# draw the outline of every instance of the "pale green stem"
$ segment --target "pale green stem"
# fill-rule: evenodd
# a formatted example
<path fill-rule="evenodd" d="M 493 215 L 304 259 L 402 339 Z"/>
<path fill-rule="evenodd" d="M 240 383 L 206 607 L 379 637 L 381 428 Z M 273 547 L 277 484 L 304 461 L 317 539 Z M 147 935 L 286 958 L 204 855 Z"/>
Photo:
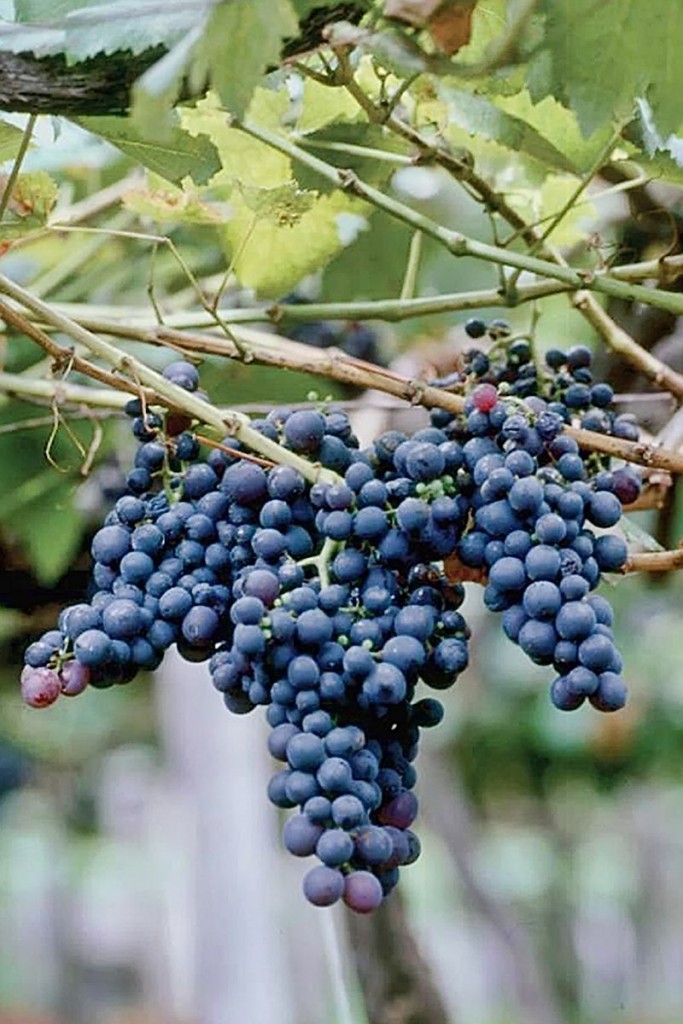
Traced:
<path fill-rule="evenodd" d="M 337 475 L 328 470 L 323 470 L 265 437 L 250 426 L 249 418 L 235 412 L 221 413 L 207 402 L 169 381 L 161 374 L 53 309 L 2 274 L 0 274 L 0 291 L 44 319 L 112 367 L 132 379 L 138 385 L 146 385 L 153 389 L 165 404 L 181 410 L 215 429 L 221 434 L 230 433 L 254 451 L 274 462 L 293 466 L 307 479 L 313 482 L 320 479 L 337 480 Z"/>
<path fill-rule="evenodd" d="M 15 185 L 24 159 L 29 147 L 34 127 L 37 119 L 37 115 L 31 114 L 27 121 L 19 148 L 6 182 L 0 200 L 0 221 L 2 220 L 6 211 Z"/>
<path fill-rule="evenodd" d="M 353 172 L 335 167 L 306 152 L 285 138 L 252 123 L 244 123 L 234 120 L 235 126 L 314 171 L 337 187 L 364 200 L 398 220 L 434 239 L 456 257 L 468 257 L 525 271 L 533 274 L 563 282 L 571 290 L 584 290 L 595 291 L 631 302 L 641 302 L 679 315 L 683 313 L 683 294 L 659 291 L 622 281 L 615 277 L 561 265 L 547 260 L 484 243 L 442 226 L 430 218 L 364 182 Z"/>
<path fill-rule="evenodd" d="M 404 302 L 415 297 L 417 286 L 417 281 L 422 253 L 422 248 L 423 236 L 421 231 L 415 231 L 411 239 L 408 260 L 400 296 L 400 300 Z"/>
<path fill-rule="evenodd" d="M 607 162 L 625 126 L 623 119 L 611 134 L 609 140 L 601 149 L 589 168 L 582 176 L 577 185 L 559 211 L 553 215 L 550 221 L 536 240 L 528 249 L 529 254 L 533 255 L 544 248 L 546 242 L 569 212 L 574 208 L 582 194 L 598 172 Z M 510 289 L 514 289 L 521 271 L 517 269 L 511 277 L 509 283 Z"/>

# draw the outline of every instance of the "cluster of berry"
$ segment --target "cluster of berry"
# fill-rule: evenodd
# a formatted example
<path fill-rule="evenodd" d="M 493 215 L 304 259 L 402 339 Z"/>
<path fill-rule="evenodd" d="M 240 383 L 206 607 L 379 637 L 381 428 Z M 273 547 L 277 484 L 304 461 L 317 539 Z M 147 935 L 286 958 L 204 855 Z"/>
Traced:
<path fill-rule="evenodd" d="M 592 527 L 607 531 L 621 519 L 623 503 L 634 501 L 640 492 L 640 477 L 630 466 L 611 470 L 604 459 L 582 453 L 576 441 L 562 430 L 567 423 L 633 441 L 639 436 L 630 416 L 615 414 L 610 385 L 592 382 L 591 351 L 581 345 L 564 351 L 550 349 L 540 369 L 532 359 L 531 344 L 524 338 L 500 345 L 509 329 L 504 321 L 495 321 L 488 329 L 495 346 L 488 354 L 476 349 L 466 353 L 464 369 L 439 383 L 466 393 L 464 417 L 457 419 L 439 409 L 432 412 L 432 421 L 462 443 L 471 477 L 466 488 L 474 517 L 471 527 L 462 537 L 455 551 L 466 566 L 484 569 L 488 579 L 484 599 L 489 609 L 503 613 L 503 630 L 536 664 L 552 664 L 558 673 L 551 687 L 551 699 L 558 708 L 571 711 L 587 699 L 600 711 L 616 710 L 624 705 L 627 693 L 621 676 L 622 660 L 612 641 L 612 610 L 605 599 L 588 593 L 598 585 L 601 573 L 621 569 L 628 554 L 623 538 L 613 533 L 596 535 Z M 465 327 L 470 336 L 480 337 L 487 331 L 484 322 L 472 319 Z"/>
<path fill-rule="evenodd" d="M 197 437 L 135 401 L 128 406 L 139 445 L 127 490 L 92 541 L 94 594 L 89 602 L 64 609 L 57 628 L 28 647 L 21 687 L 29 704 L 44 707 L 59 695 L 130 680 L 139 669 L 155 668 L 173 643 L 188 660 L 209 659 L 210 676 L 228 708 L 239 715 L 263 704 L 272 729 L 268 748 L 284 766 L 271 780 L 268 796 L 277 807 L 299 809 L 284 827 L 285 846 L 297 856 L 316 854 L 321 863 L 305 875 L 304 894 L 317 906 L 343 900 L 359 913 L 373 910 L 398 881 L 399 867 L 417 859 L 420 843 L 410 827 L 417 813 L 415 760 L 421 728 L 437 725 L 444 712 L 438 699 L 415 696 L 420 681 L 437 690 L 450 686 L 467 665 L 469 630 L 459 610 L 465 592 L 452 567 L 473 566 L 486 578 L 485 603 L 503 614 L 503 629 L 536 663 L 553 664 L 559 674 L 550 691 L 560 709 L 576 708 L 587 697 L 601 711 L 622 707 L 625 695 L 608 602 L 591 593 L 603 572 L 618 569 L 626 559 L 626 546 L 614 532 L 596 536 L 592 527 L 611 529 L 641 486 L 635 473 L 583 455 L 563 426 L 601 407 L 606 430 L 618 426 L 602 385 L 588 385 L 586 349 L 548 355 L 547 367 L 533 376 L 533 391 L 522 396 L 509 386 L 510 367 L 527 367 L 516 341 L 494 353 L 469 352 L 464 369 L 442 384 L 463 393 L 466 408 L 459 417 L 434 409 L 431 425 L 410 436 L 390 430 L 362 451 L 343 411 L 275 409 L 251 426 L 282 446 L 282 465 L 263 465 L 229 437 L 202 462 Z M 192 392 L 199 386 L 195 368 L 176 362 L 166 369 L 167 378 Z M 287 450 L 333 471 L 311 484 L 297 471 Z M 566 396 L 576 385 L 588 389 L 588 404 L 574 405 Z"/>

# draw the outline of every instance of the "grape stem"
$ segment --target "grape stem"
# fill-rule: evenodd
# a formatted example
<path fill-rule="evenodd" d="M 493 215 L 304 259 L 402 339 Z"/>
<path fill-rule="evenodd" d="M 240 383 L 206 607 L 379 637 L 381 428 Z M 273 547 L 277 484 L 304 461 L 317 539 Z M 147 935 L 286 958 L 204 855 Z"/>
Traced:
<path fill-rule="evenodd" d="M 316 567 L 320 579 L 321 587 L 327 587 L 330 583 L 329 567 L 340 546 L 338 542 L 329 537 L 325 539 L 321 552 L 316 556 L 311 556 L 296 563 L 303 568 L 311 566 Z"/>
<path fill-rule="evenodd" d="M 222 412 L 208 402 L 166 379 L 162 374 L 63 315 L 0 273 L 0 292 L 36 314 L 108 364 L 125 378 L 113 377 L 118 388 L 125 386 L 128 390 L 139 394 L 142 385 L 147 385 L 155 393 L 157 401 L 170 408 L 181 410 L 193 418 L 214 428 L 222 435 L 227 433 L 237 438 L 249 448 L 275 463 L 289 465 L 296 469 L 310 482 L 323 481 L 335 482 L 340 478 L 330 470 L 323 469 L 266 437 L 250 426 L 249 416 L 232 411 Z M 74 365 L 76 357 L 68 349 L 61 347 L 17 312 L 12 310 L 13 323 L 54 356 Z M 80 367 L 85 373 L 101 379 L 102 370 L 83 360 Z M 241 358 L 239 347 L 232 340 L 227 340 Z"/>
<path fill-rule="evenodd" d="M 0 292 L 4 292 L 38 316 L 112 364 L 136 377 L 138 385 L 125 381 L 126 390 L 140 394 L 139 383 L 148 383 L 164 404 L 180 409 L 224 433 L 229 432 L 271 462 L 291 464 L 309 480 L 338 480 L 336 474 L 318 467 L 263 436 L 248 425 L 248 416 L 234 412 L 221 412 L 202 400 L 177 387 L 142 363 L 94 335 L 91 330 L 67 317 L 0 274 Z M 422 380 L 403 377 L 387 369 L 350 357 L 335 349 L 319 350 L 295 341 L 246 327 L 236 327 L 235 332 L 248 348 L 253 362 L 318 375 L 365 389 L 374 389 L 411 403 L 445 409 L 457 415 L 463 411 L 465 398 L 447 390 L 428 385 Z M 231 339 L 208 333 L 195 333 L 159 327 L 152 329 L 130 327 L 111 321 L 98 320 L 87 325 L 115 337 L 171 347 L 186 353 L 216 355 L 242 361 L 240 350 Z M 642 442 L 632 442 L 569 426 L 564 429 L 586 450 L 595 451 L 627 461 L 677 474 L 683 473 L 683 454 Z M 34 325 L 12 307 L 12 323 L 52 354 L 64 359 L 71 351 L 60 347 L 42 332 L 30 333 Z M 0 387 L 18 394 L 40 397 L 52 396 L 55 391 L 20 388 L 16 375 L 0 375 Z"/>
<path fill-rule="evenodd" d="M 477 174 L 470 155 L 459 156 L 438 142 L 428 138 L 367 96 L 357 81 L 347 53 L 340 49 L 338 53 L 340 66 L 336 75 L 324 83 L 330 86 L 344 85 L 371 121 L 380 124 L 408 142 L 418 150 L 423 161 L 431 161 L 444 168 L 455 180 L 468 187 L 468 193 L 474 193 L 488 212 L 497 213 L 514 229 L 514 235 L 507 241 L 507 245 L 520 236 L 534 253 L 541 242 L 539 254 L 562 270 L 574 273 L 559 250 L 541 237 L 536 227 L 525 220 L 514 207 L 483 178 Z M 572 288 L 562 289 L 573 292 L 571 302 L 603 339 L 610 348 L 652 380 L 683 399 L 683 377 L 641 346 L 607 314 L 590 290 L 609 293 L 610 283 L 598 284 L 595 275 L 590 273 L 578 291 Z M 639 300 L 676 312 L 680 308 L 675 299 L 669 304 L 666 297 L 669 293 L 639 289 L 651 296 Z M 509 297 L 513 301 L 515 289 L 513 285 Z M 546 269 L 543 276 L 555 276 Z M 618 280 L 617 274 L 611 273 L 611 280 Z M 518 264 L 518 272 L 525 268 Z M 655 301 L 650 297 L 657 294 Z"/>
<path fill-rule="evenodd" d="M 683 568 L 683 547 L 673 550 L 635 553 L 630 555 L 620 571 L 623 574 L 642 571 L 657 573 L 666 572 L 677 569 Z"/>
<path fill-rule="evenodd" d="M 498 288 L 451 293 L 416 298 L 295 304 L 279 303 L 257 307 L 228 307 L 217 310 L 225 324 L 301 322 L 313 322 L 321 320 L 379 320 L 387 322 L 400 322 L 414 318 L 491 307 L 514 308 L 522 304 L 571 290 L 569 286 L 559 281 L 543 279 L 517 287 L 512 295 Z M 146 316 L 143 307 L 115 307 L 81 303 L 55 302 L 52 308 L 97 331 L 100 317 L 109 325 L 114 319 L 127 322 L 132 326 L 148 329 L 158 325 L 158 318 Z M 610 275 L 618 280 L 635 282 L 648 279 L 657 279 L 666 285 L 683 276 L 683 254 L 610 268 Z M 187 329 L 212 327 L 216 320 L 204 309 L 164 314 L 164 325 L 170 328 Z M 605 271 L 598 269 L 594 273 L 599 277 Z"/>

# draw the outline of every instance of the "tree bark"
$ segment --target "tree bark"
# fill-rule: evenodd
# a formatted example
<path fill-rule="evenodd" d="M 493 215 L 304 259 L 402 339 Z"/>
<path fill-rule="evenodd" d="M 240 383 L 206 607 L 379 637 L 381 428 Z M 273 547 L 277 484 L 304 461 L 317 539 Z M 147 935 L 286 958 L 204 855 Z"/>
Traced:
<path fill-rule="evenodd" d="M 409 927 L 400 894 L 395 891 L 377 911 L 367 917 L 349 913 L 348 924 L 352 949 L 366 1005 L 366 1011 L 370 1024 L 452 1024 L 428 965 L 422 957 Z"/>
<path fill-rule="evenodd" d="M 29 54 L 0 53 L 0 109 L 14 112 L 71 116 L 102 115 L 119 115 L 125 113 L 130 104 L 130 94 L 133 83 L 146 69 L 163 55 L 164 49 L 157 47 L 135 56 L 122 52 L 106 57 L 102 56 L 71 66 L 60 56 L 39 59 Z"/>
<path fill-rule="evenodd" d="M 167 52 L 162 45 L 135 55 L 123 50 L 107 56 L 103 55 L 69 66 L 63 56 L 37 57 L 31 54 L 0 53 L 0 109 L 13 112 L 57 115 L 69 117 L 83 116 L 124 115 L 131 105 L 131 90 L 135 80 Z M 290 59 L 323 43 L 326 26 L 337 20 L 360 21 L 366 4 L 349 2 L 330 7 L 315 8 L 302 20 L 299 37 L 284 40 L 282 57 Z M 190 99 L 196 95 L 188 90 L 181 98 Z"/>

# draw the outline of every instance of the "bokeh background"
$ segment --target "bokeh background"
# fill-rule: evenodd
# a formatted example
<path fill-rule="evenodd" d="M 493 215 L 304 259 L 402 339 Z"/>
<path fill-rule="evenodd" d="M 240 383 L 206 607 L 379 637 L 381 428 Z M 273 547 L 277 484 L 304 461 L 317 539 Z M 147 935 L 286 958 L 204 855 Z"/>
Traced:
<path fill-rule="evenodd" d="M 55 621 L 60 607 L 86 593 L 89 540 L 117 492 L 134 448 L 124 419 L 70 421 L 86 448 L 98 440 L 91 473 L 82 476 L 82 458 L 63 429 L 45 457 L 51 413 L 3 398 L 0 417 L 0 1024 L 347 1024 L 366 1020 L 355 952 L 364 947 L 342 913 L 314 910 L 300 896 L 304 865 L 280 850 L 280 816 L 267 802 L 266 724 L 257 715 L 236 719 L 225 712 L 204 668 L 169 655 L 157 674 L 128 686 L 93 692 L 38 713 L 21 707 L 17 688 L 23 646 Z M 628 708 L 614 715 L 557 712 L 548 701 L 548 673 L 531 665 L 482 606 L 480 588 L 469 584 L 465 612 L 473 631 L 471 666 L 446 699 L 446 721 L 424 739 L 419 764 L 423 857 L 401 875 L 402 908 L 395 927 L 417 939 L 416 972 L 430 970 L 452 1024 L 679 1024 L 683 1017 L 683 630 L 683 581 L 674 575 L 607 581 L 631 694 Z M 101 306 L 127 304 L 149 314 L 145 288 L 150 276 L 152 242 L 109 235 L 113 230 L 159 231 L 159 225 L 113 205 L 95 219 L 103 234 L 48 236 L 5 257 L 5 271 L 49 299 Z M 349 404 L 362 439 L 419 416 L 302 376 L 207 361 L 201 382 L 216 402 L 244 406 L 303 401 L 312 387 Z M 659 209 L 635 209 L 633 193 L 598 199 L 572 220 L 607 260 L 634 262 L 670 247 L 672 222 L 679 224 L 680 194 L 653 186 Z M 303 283 L 302 294 L 325 299 L 381 298 L 399 292 L 411 237 L 379 215 L 322 277 Z M 45 142 L 26 163 L 54 174 L 65 206 L 120 181 L 136 169 L 103 143 L 72 127 L 55 137 L 49 122 L 38 126 Z M 446 362 L 465 344 L 464 314 L 407 323 L 395 332 L 376 324 L 379 357 L 415 371 Z M 482 236 L 481 212 L 437 171 L 415 167 L 392 186 L 443 222 Z M 496 275 L 485 265 L 451 261 L 426 244 L 419 279 L 420 293 L 492 287 Z M 682 367 L 683 339 L 668 315 L 615 306 L 612 310 L 645 345 Z M 224 271 L 224 255 L 210 228 L 182 224 L 172 235 L 192 271 L 209 284 Z M 673 417 L 667 398 L 637 397 L 643 383 L 597 352 L 601 369 L 654 433 Z M 536 329 L 538 347 L 592 341 L 583 320 L 560 298 L 545 302 Z M 683 534 L 683 502 L 673 485 L 663 509 L 633 516 L 633 530 L 671 547 Z M 152 273 L 158 301 L 175 312 L 190 308 L 195 297 L 172 254 L 159 249 Z M 28 339 L 0 339 L 5 367 L 20 370 L 36 357 Z M 387 948 L 374 948 L 368 970 L 387 972 Z M 527 330 L 531 313 L 523 309 L 510 315 L 513 330 Z M 418 1007 L 410 1024 L 434 1024 L 436 1018 Z M 148 348 L 141 355 L 161 367 L 168 354 Z M 253 305 L 253 297 L 230 288 L 230 302 Z"/>

